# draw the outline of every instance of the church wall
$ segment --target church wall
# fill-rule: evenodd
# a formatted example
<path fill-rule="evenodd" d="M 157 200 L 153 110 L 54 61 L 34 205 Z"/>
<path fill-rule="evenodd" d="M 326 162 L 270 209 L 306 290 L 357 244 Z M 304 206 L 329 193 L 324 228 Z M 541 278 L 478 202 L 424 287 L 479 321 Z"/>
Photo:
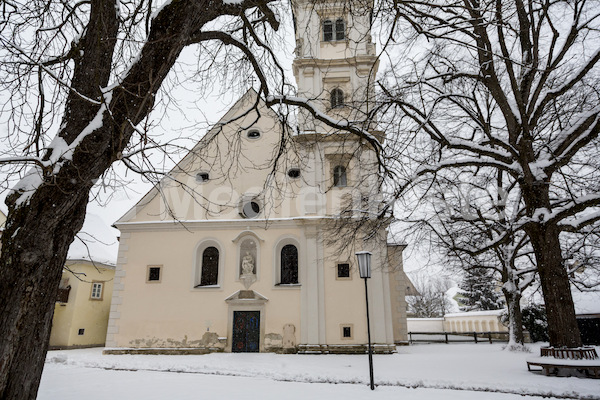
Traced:
<path fill-rule="evenodd" d="M 206 332 L 215 333 L 217 337 L 231 337 L 229 317 L 231 306 L 224 300 L 245 287 L 239 280 L 238 245 L 232 241 L 247 227 L 236 226 L 229 229 L 215 229 L 189 232 L 182 229 L 153 232 L 131 232 L 128 242 L 127 262 L 123 267 L 127 274 L 122 280 L 124 290 L 121 295 L 119 307 L 118 332 L 114 334 L 115 347 L 201 347 L 207 345 L 203 338 Z M 300 325 L 300 287 L 274 287 L 274 250 L 280 237 L 293 235 L 301 238 L 302 232 L 298 229 L 278 229 L 271 226 L 270 230 L 252 229 L 260 239 L 260 258 L 257 271 L 258 280 L 249 288 L 268 299 L 264 305 L 264 334 L 270 337 L 279 335 L 283 337 L 284 326 L 289 323 L 295 327 L 297 342 Z M 193 289 L 194 271 L 194 256 L 196 245 L 208 236 L 220 244 L 223 267 L 219 287 Z M 147 266 L 162 266 L 160 283 L 147 283 Z M 260 306 L 249 307 L 258 310 Z"/>

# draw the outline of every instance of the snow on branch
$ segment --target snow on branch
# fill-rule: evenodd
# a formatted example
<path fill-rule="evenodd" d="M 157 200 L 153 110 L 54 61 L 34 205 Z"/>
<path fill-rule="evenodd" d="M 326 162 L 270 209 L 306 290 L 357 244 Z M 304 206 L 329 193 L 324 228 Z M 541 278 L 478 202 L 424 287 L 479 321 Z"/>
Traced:
<path fill-rule="evenodd" d="M 45 174 L 58 174 L 63 165 L 67 162 L 71 161 L 76 148 L 86 137 L 98 129 L 102 127 L 104 115 L 107 111 L 112 98 L 112 90 L 103 94 L 103 101 L 95 116 L 71 143 L 67 143 L 59 134 L 51 142 L 47 149 L 47 156 L 43 159 L 32 159 L 37 165 L 28 171 L 24 177 L 12 188 L 11 193 L 18 193 L 20 194 L 15 203 L 17 207 L 26 204 L 35 192 L 43 183 Z"/>
<path fill-rule="evenodd" d="M 600 206 L 600 194 L 594 194 L 581 196 L 562 206 L 550 210 L 546 208 L 539 208 L 534 211 L 531 217 L 525 222 L 544 223 L 558 223 L 564 231 L 575 231 L 579 228 L 583 227 L 592 223 L 598 219 L 596 211 L 576 218 L 575 215 L 586 210 L 591 207 L 595 207 Z"/>
<path fill-rule="evenodd" d="M 477 167 L 491 167 L 506 171 L 510 174 L 516 177 L 520 176 L 522 173 L 520 166 L 515 162 L 510 164 L 498 161 L 492 158 L 480 157 L 466 157 L 464 158 L 452 159 L 440 162 L 434 165 L 419 167 L 411 180 L 415 180 L 419 177 L 431 173 L 435 173 L 445 169 L 460 168 L 472 166 Z"/>
<path fill-rule="evenodd" d="M 555 89 L 546 92 L 545 95 L 541 97 L 538 103 L 535 107 L 535 111 L 531 113 L 531 117 L 530 121 L 537 121 L 544 112 L 544 109 L 548 103 L 562 95 L 572 88 L 586 76 L 600 59 L 600 47 L 588 61 L 581 66 L 577 72 L 573 74 L 571 78 L 566 80 L 562 85 Z"/>
<path fill-rule="evenodd" d="M 567 163 L 577 151 L 589 143 L 599 135 L 600 131 L 600 105 L 580 116 L 576 123 L 565 131 L 559 134 L 557 143 L 550 150 L 551 154 L 545 156 L 549 158 L 555 159 L 545 167 L 551 173 Z"/>

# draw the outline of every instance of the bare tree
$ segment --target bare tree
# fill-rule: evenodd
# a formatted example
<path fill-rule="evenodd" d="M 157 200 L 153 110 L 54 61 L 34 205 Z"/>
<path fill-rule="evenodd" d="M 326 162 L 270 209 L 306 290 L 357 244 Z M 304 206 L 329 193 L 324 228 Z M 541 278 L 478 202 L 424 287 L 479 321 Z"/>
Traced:
<path fill-rule="evenodd" d="M 167 2 L 157 9 L 151 1 L 96 1 L 71 2 L 34 0 L 27 2 L 2 2 L 0 28 L 0 66 L 3 92 L 12 94 L 3 106 L 3 118 L 7 115 L 12 129 L 7 139 L 13 152 L 1 162 L 14 166 L 16 172 L 27 170 L 6 201 L 10 211 L 2 239 L 2 254 L 0 258 L 0 399 L 35 398 L 46 353 L 54 304 L 69 245 L 82 225 L 91 189 L 115 161 L 125 159 L 134 146 L 141 143 L 150 147 L 144 129 L 160 88 L 185 46 L 200 44 L 205 51 L 213 43 L 213 52 L 202 56 L 208 63 L 215 62 L 218 49 L 235 48 L 239 64 L 259 77 L 262 94 L 268 94 L 267 85 L 283 80 L 275 74 L 267 78 L 267 67 L 259 65 L 261 58 L 270 54 L 263 41 L 280 25 L 275 13 L 268 5 L 269 1 L 185 1 Z M 277 63 L 271 60 L 270 64 L 277 73 Z"/>
<path fill-rule="evenodd" d="M 416 317 L 421 318 L 430 318 L 443 317 L 451 307 L 450 301 L 445 294 L 452 285 L 448 279 L 437 277 L 426 277 L 422 274 L 418 274 L 410 277 L 418 293 L 413 295 L 407 296 L 408 311 Z"/>
<path fill-rule="evenodd" d="M 420 210 L 411 218 L 412 224 L 409 230 L 423 231 L 429 235 L 429 248 L 439 253 L 448 267 L 458 274 L 467 276 L 475 275 L 474 280 L 486 280 L 480 284 L 490 285 L 502 290 L 508 310 L 510 349 L 517 349 L 524 341 L 521 319 L 520 303 L 524 290 L 534 282 L 536 270 L 532 252 L 527 235 L 521 230 L 514 231 L 515 218 L 522 206 L 518 188 L 514 183 L 502 182 L 496 170 L 489 168 L 482 168 L 472 171 L 467 170 L 461 171 L 459 177 L 449 173 L 442 173 L 421 201 Z M 507 240 L 497 242 L 493 239 L 505 235 Z"/>
<path fill-rule="evenodd" d="M 551 345 L 576 347 L 581 345 L 570 289 L 567 267 L 561 248 L 561 234 L 598 228 L 600 198 L 598 154 L 600 123 L 598 62 L 600 58 L 599 40 L 600 16 L 595 2 L 580 0 L 569 2 L 552 2 L 541 0 L 506 2 L 498 0 L 463 2 L 441 0 L 423 3 L 410 1 L 389 3 L 388 14 L 394 17 L 389 43 L 390 53 L 394 51 L 391 39 L 409 41 L 414 45 L 404 54 L 393 54 L 409 63 L 403 71 L 394 67 L 380 84 L 390 123 L 386 130 L 398 132 L 393 146 L 402 154 L 397 157 L 398 169 L 407 172 L 395 194 L 399 197 L 410 188 L 428 189 L 431 181 L 449 171 L 475 171 L 480 168 L 493 168 L 517 184 L 522 200 L 522 208 L 517 212 L 513 229 L 487 239 L 483 247 L 511 243 L 511 235 L 520 230 L 526 233 L 533 252 L 547 309 Z"/>

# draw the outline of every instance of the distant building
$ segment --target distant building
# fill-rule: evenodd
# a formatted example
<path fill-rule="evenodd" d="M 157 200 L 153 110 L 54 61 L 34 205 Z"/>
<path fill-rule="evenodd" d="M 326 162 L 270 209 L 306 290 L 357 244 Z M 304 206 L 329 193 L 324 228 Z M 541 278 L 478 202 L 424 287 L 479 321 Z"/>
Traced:
<path fill-rule="evenodd" d="M 50 348 L 56 348 L 104 346 L 105 342 L 113 289 L 117 248 L 117 231 L 109 226 L 98 216 L 88 212 L 83 228 L 69 248 L 68 258 L 64 268 L 55 305 L 50 338 Z"/>
<path fill-rule="evenodd" d="M 572 290 L 575 306 L 576 316 L 580 331 L 583 343 L 586 345 L 600 345 L 600 291 L 588 292 L 581 292 L 577 290 Z"/>
<path fill-rule="evenodd" d="M 50 339 L 50 348 L 105 346 L 105 341 L 111 300 L 112 296 L 115 266 L 83 260 L 68 260 L 63 271 L 58 297 L 55 306 Z"/>

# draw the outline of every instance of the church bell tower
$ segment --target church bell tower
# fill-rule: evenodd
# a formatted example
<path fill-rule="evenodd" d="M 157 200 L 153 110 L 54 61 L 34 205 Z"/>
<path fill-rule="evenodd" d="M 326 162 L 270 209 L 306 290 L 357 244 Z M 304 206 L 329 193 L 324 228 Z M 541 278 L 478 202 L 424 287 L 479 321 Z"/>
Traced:
<path fill-rule="evenodd" d="M 356 121 L 364 120 L 373 103 L 374 95 L 374 80 L 379 65 L 371 35 L 373 0 L 325 0 L 321 1 L 307 0 L 293 0 L 293 8 L 296 43 L 293 71 L 297 82 L 299 96 L 310 99 L 323 112 L 337 119 Z M 326 133 L 331 129 L 311 119 L 306 112 L 301 112 L 299 119 L 299 127 L 302 132 Z"/>

